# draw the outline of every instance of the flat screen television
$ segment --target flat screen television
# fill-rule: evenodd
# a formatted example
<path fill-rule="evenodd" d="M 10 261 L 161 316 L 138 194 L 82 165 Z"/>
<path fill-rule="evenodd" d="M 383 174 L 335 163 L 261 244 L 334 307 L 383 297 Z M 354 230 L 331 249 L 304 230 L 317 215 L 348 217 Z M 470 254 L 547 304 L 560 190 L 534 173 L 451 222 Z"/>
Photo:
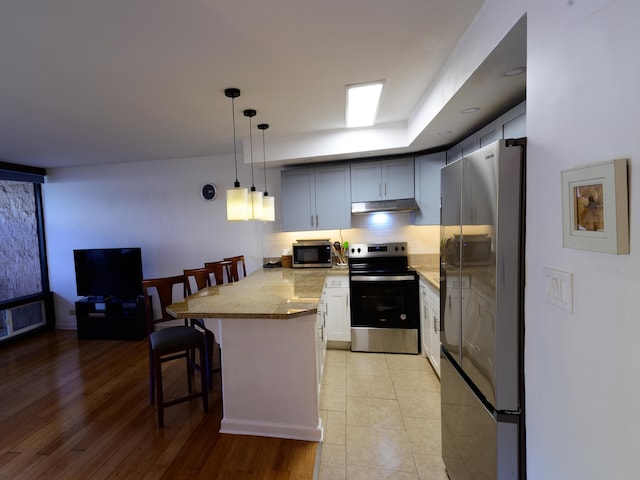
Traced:
<path fill-rule="evenodd" d="M 77 296 L 131 298 L 142 294 L 141 282 L 143 278 L 141 254 L 141 248 L 109 248 L 105 249 L 86 249 L 74 250 L 74 258 L 77 292 Z"/>

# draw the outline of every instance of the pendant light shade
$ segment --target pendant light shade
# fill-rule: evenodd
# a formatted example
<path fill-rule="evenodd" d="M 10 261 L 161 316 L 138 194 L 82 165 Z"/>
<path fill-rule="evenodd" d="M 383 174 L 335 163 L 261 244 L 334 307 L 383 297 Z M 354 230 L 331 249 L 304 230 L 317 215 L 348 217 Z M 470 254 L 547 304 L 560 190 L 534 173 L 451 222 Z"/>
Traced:
<path fill-rule="evenodd" d="M 247 188 L 240 187 L 238 179 L 237 158 L 236 133 L 235 120 L 235 110 L 234 99 L 240 96 L 240 90 L 236 88 L 227 88 L 224 95 L 232 99 L 232 117 L 233 131 L 235 172 L 236 176 L 233 188 L 226 191 L 227 212 L 227 221 L 244 221 L 248 220 L 248 192 Z"/>
<path fill-rule="evenodd" d="M 256 191 L 254 180 L 253 150 L 252 135 L 252 124 L 251 119 L 258 113 L 253 109 L 247 109 L 242 113 L 249 118 L 250 159 L 251 163 L 251 167 L 252 185 L 249 194 L 249 198 L 248 202 L 249 208 L 248 216 L 250 220 L 260 220 L 262 215 L 262 199 L 263 195 L 262 192 Z"/>
<path fill-rule="evenodd" d="M 227 221 L 245 221 L 249 219 L 248 206 L 248 189 L 237 186 L 226 191 L 227 211 Z"/>
<path fill-rule="evenodd" d="M 275 197 L 266 195 L 267 192 L 265 192 L 265 196 L 263 196 L 262 215 L 262 221 L 275 221 Z"/>
<path fill-rule="evenodd" d="M 263 144 L 263 166 L 264 170 L 265 190 L 263 198 L 262 211 L 262 215 L 261 220 L 266 221 L 275 221 L 275 198 L 268 195 L 267 187 L 266 174 L 266 159 L 265 136 L 265 130 L 269 128 L 269 125 L 264 123 L 257 126 L 258 129 L 262 130 Z"/>
<path fill-rule="evenodd" d="M 261 220 L 263 207 L 263 192 L 257 191 L 249 191 L 249 220 Z"/>

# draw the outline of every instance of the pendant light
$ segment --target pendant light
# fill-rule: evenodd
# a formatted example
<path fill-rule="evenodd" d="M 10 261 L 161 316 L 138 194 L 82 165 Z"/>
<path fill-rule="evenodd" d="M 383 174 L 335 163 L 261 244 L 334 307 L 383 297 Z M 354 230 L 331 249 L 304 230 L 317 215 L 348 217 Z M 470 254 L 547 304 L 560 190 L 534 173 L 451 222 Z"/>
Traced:
<path fill-rule="evenodd" d="M 254 180 L 253 150 L 252 137 L 252 127 L 251 118 L 257 114 L 256 110 L 251 109 L 247 109 L 242 113 L 249 118 L 250 148 L 251 171 L 252 185 L 249 194 L 248 202 L 249 208 L 248 216 L 250 220 L 260 220 L 262 216 L 262 198 L 263 196 L 262 192 L 256 191 Z"/>
<path fill-rule="evenodd" d="M 235 110 L 234 99 L 240 96 L 240 90 L 236 88 L 227 88 L 224 95 L 231 99 L 232 107 L 233 137 L 234 145 L 234 154 L 235 172 L 236 176 L 233 188 L 226 191 L 227 211 L 227 221 L 246 221 L 248 218 L 248 192 L 247 188 L 241 188 L 238 179 L 237 156 L 235 117 Z"/>
<path fill-rule="evenodd" d="M 265 136 L 265 130 L 269 128 L 269 124 L 262 124 L 257 125 L 258 129 L 262 130 L 263 144 L 263 164 L 264 170 L 265 190 L 263 198 L 262 213 L 262 221 L 275 221 L 275 199 L 273 196 L 269 196 L 267 189 L 266 159 Z"/>

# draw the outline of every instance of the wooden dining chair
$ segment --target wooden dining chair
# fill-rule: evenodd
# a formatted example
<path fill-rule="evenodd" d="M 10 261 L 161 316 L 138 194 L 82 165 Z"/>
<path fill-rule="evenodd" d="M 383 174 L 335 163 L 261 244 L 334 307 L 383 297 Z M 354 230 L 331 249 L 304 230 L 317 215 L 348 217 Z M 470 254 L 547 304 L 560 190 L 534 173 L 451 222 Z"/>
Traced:
<path fill-rule="evenodd" d="M 244 255 L 238 255 L 240 256 L 226 257 L 223 260 L 231 262 L 231 274 L 234 282 L 238 282 L 240 278 L 239 273 L 239 265 L 242 269 L 243 278 L 247 276 L 246 271 L 246 267 Z"/>
<path fill-rule="evenodd" d="M 160 325 L 163 323 L 177 320 L 165 311 L 167 307 L 174 302 L 174 292 L 178 286 L 182 295 L 185 290 L 185 279 L 184 275 L 143 280 L 142 284 L 145 303 L 148 337 L 150 374 L 150 404 L 157 403 L 157 411 L 158 425 L 161 429 L 164 425 L 164 408 L 200 397 L 202 400 L 204 411 L 208 412 L 207 363 L 207 351 L 204 333 L 189 325 Z M 181 397 L 165 401 L 163 390 L 162 363 L 185 357 L 187 368 L 187 382 L 188 394 Z M 200 371 L 201 385 L 200 391 L 193 393 L 192 384 L 192 378 L 194 370 Z M 154 313 L 152 298 L 155 291 L 159 304 L 161 314 L 157 317 Z M 199 351 L 199 363 L 195 361 L 195 350 Z"/>
<path fill-rule="evenodd" d="M 185 294 L 190 295 L 207 287 L 212 285 L 212 275 L 214 275 L 214 268 L 205 266 L 205 267 L 189 269 L 183 271 L 185 279 Z"/>
<path fill-rule="evenodd" d="M 204 265 L 205 267 L 183 270 L 185 285 L 185 295 L 191 295 L 213 284 L 212 275 L 214 275 L 217 282 L 216 268 Z M 213 353 L 216 345 L 214 333 L 206 327 L 204 319 L 198 318 L 192 318 L 189 323 L 204 333 L 206 340 L 206 356 L 207 360 L 206 365 L 207 369 L 206 373 L 209 391 L 213 390 L 213 375 L 221 371 L 220 367 L 214 368 L 213 361 Z"/>
<path fill-rule="evenodd" d="M 212 268 L 214 272 L 214 276 L 216 285 L 221 285 L 225 283 L 225 275 L 228 283 L 233 281 L 231 267 L 233 262 L 226 260 L 222 260 L 224 261 L 208 262 L 204 263 L 205 267 Z"/>

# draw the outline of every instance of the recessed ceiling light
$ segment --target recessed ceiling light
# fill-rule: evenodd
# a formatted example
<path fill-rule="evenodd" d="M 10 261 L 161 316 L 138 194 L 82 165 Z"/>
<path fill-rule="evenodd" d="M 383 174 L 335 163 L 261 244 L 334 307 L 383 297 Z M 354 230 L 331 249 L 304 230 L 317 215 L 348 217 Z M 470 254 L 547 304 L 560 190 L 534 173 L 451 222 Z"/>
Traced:
<path fill-rule="evenodd" d="M 470 107 L 461 111 L 461 113 L 466 114 L 474 113 L 480 110 L 480 108 L 478 107 Z"/>
<path fill-rule="evenodd" d="M 526 71 L 526 67 L 525 66 L 521 66 L 519 67 L 513 68 L 503 73 L 502 74 L 503 77 L 511 77 L 516 76 L 522 74 Z"/>
<path fill-rule="evenodd" d="M 346 123 L 347 127 L 357 127 L 370 126 L 374 124 L 380 97 L 384 81 L 377 81 L 368 83 L 349 85 L 346 88 Z"/>
<path fill-rule="evenodd" d="M 443 135 L 441 136 L 448 135 L 449 135 L 453 133 L 454 132 L 450 130 L 446 130 L 444 131 L 438 132 L 438 135 Z"/>

